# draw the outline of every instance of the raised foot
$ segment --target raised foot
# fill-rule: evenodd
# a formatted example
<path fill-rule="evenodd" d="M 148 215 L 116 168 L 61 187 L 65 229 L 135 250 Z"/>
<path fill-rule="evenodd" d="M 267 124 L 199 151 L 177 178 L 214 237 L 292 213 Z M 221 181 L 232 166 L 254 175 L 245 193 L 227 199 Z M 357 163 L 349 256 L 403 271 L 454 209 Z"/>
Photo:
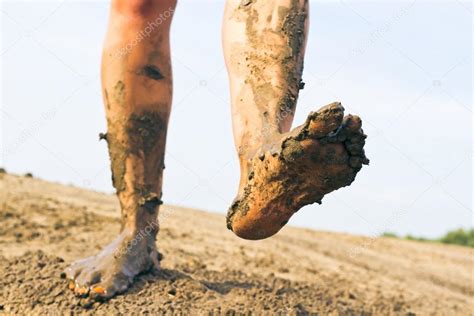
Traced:
<path fill-rule="evenodd" d="M 75 262 L 65 270 L 66 276 L 70 281 L 69 287 L 77 296 L 88 297 L 98 300 L 108 299 L 127 290 L 133 282 L 135 276 L 143 272 L 159 268 L 159 256 L 155 244 L 155 239 L 153 234 L 147 234 L 147 229 L 135 234 L 131 234 L 125 230 L 110 244 L 103 249 L 99 254 Z"/>
<path fill-rule="evenodd" d="M 340 103 L 336 102 L 326 106 L 314 113 L 310 113 L 305 123 L 286 134 L 276 139 L 269 149 L 258 153 L 248 161 L 248 174 L 245 182 L 241 184 L 239 194 L 228 211 L 227 220 L 227 227 L 240 237 L 253 240 L 266 238 L 275 234 L 288 222 L 289 218 L 303 206 L 316 202 L 320 203 L 324 195 L 352 183 L 364 164 L 369 164 L 363 149 L 366 136 L 361 128 L 361 121 L 359 117 L 350 115 L 344 116 L 344 109 Z"/>

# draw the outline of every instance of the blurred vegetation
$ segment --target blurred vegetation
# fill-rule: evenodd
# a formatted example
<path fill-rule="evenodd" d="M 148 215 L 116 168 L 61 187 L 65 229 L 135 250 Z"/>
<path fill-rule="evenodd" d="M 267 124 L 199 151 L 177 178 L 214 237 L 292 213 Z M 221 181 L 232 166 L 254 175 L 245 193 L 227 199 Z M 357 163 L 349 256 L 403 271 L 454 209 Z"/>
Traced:
<path fill-rule="evenodd" d="M 391 232 L 386 232 L 381 235 L 382 237 L 395 238 L 401 238 L 409 240 L 428 242 L 439 242 L 449 244 L 453 244 L 470 247 L 474 247 L 474 228 L 467 230 L 461 229 L 454 230 L 447 233 L 442 237 L 438 239 L 430 239 L 408 235 L 404 237 Z"/>
<path fill-rule="evenodd" d="M 394 234 L 396 233 L 389 232 L 385 232 L 380 236 L 382 237 L 397 238 L 399 238 L 398 235 Z"/>
<path fill-rule="evenodd" d="M 460 229 L 449 232 L 443 237 L 440 240 L 441 242 L 449 244 L 455 244 L 467 246 L 472 247 L 474 247 L 474 228 L 469 229 L 471 230 L 466 230 Z"/>

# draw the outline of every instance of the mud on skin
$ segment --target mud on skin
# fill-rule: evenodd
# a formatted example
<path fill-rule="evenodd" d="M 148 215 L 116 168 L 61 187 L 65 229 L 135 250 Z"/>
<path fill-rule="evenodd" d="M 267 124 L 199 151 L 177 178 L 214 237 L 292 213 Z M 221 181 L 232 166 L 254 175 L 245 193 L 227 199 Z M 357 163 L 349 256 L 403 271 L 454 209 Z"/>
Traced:
<path fill-rule="evenodd" d="M 138 71 L 137 72 L 138 75 L 142 75 L 150 78 L 154 80 L 160 80 L 164 78 L 164 77 L 158 67 L 154 65 L 147 65 Z"/>
<path fill-rule="evenodd" d="M 288 45 L 292 51 L 284 58 L 283 63 L 287 77 L 289 88 L 284 101 L 280 107 L 280 111 L 294 111 L 299 90 L 303 88 L 304 84 L 301 79 L 303 68 L 304 60 L 300 53 L 304 47 L 304 31 L 308 13 L 307 8 L 307 0 L 302 8 L 298 8 L 298 0 L 293 0 L 289 9 L 281 5 L 278 9 L 279 18 L 284 21 L 282 29 L 287 39 Z"/>
<path fill-rule="evenodd" d="M 161 175 L 164 168 L 164 162 L 162 156 L 158 153 L 164 150 L 166 135 L 166 121 L 162 113 L 149 111 L 145 111 L 139 114 L 132 114 L 129 121 L 127 129 L 127 133 L 130 143 L 130 153 L 134 155 L 142 157 L 146 172 L 143 176 L 144 185 L 135 185 L 134 190 L 141 199 L 140 204 L 145 206 L 149 210 L 162 204 L 161 198 L 162 192 L 155 192 L 157 184 L 162 180 L 156 175 Z M 158 104 L 152 106 L 158 108 L 162 108 L 162 105 Z"/>
<path fill-rule="evenodd" d="M 123 292 L 128 288 L 137 274 L 158 267 L 160 257 L 156 248 L 155 238 L 159 228 L 156 219 L 158 208 L 162 203 L 161 198 L 161 174 L 164 164 L 160 154 L 164 149 L 166 134 L 166 114 L 147 110 L 129 114 L 128 119 L 123 119 L 123 115 L 108 120 L 108 132 L 102 135 L 107 141 L 111 163 L 113 184 L 118 196 L 125 190 L 126 196 L 133 196 L 133 200 L 125 208 L 122 204 L 122 226 L 120 235 L 97 255 L 73 263 L 67 270 L 67 275 L 71 282 L 70 287 L 78 296 L 88 296 L 97 300 L 106 299 Z M 112 97 L 116 105 L 122 109 L 126 108 L 125 92 L 126 88 L 122 81 L 118 81 L 114 88 Z M 132 167 L 136 165 L 143 166 L 147 172 L 141 174 L 129 184 L 125 182 L 127 161 Z M 144 223 L 135 229 L 130 228 L 130 220 L 134 221 L 138 218 L 142 219 Z M 157 77 L 156 69 L 148 69 L 144 75 Z M 137 107 L 160 109 L 164 107 L 159 104 Z M 110 109 L 109 96 L 105 90 L 106 107 Z"/>
<path fill-rule="evenodd" d="M 158 146 L 164 146 L 166 135 L 166 123 L 162 113 L 150 111 L 145 111 L 139 114 L 133 113 L 125 124 L 120 121 L 108 121 L 109 131 L 105 134 L 98 136 L 107 140 L 108 144 L 111 163 L 113 185 L 117 192 L 125 191 L 125 185 L 124 178 L 126 171 L 125 161 L 130 154 L 143 158 L 144 164 L 152 168 L 151 170 L 157 171 L 163 168 L 164 161 L 158 161 L 158 155 L 154 154 Z M 126 107 L 125 98 L 125 93 L 126 89 L 125 85 L 122 81 L 118 81 L 114 88 L 114 94 L 115 102 L 122 107 Z M 144 75 L 151 77 L 157 80 L 163 78 L 157 67 L 148 65 L 141 70 Z M 108 94 L 105 90 L 106 102 L 106 106 L 110 107 Z M 118 134 L 122 133 L 123 129 L 125 132 L 125 139 L 119 139 Z M 159 104 L 153 104 L 152 108 L 164 108 L 164 106 Z M 155 179 L 145 179 L 145 183 L 156 181 Z M 147 174 L 154 174 L 152 171 Z"/>
<path fill-rule="evenodd" d="M 268 237 L 279 231 L 293 214 L 303 206 L 315 202 L 320 203 L 324 195 L 352 183 L 364 164 L 368 164 L 369 160 L 365 156 L 364 147 L 366 135 L 362 131 L 360 118 L 350 115 L 343 117 L 343 107 L 337 102 L 324 107 L 315 113 L 311 113 L 304 124 L 278 139 L 274 139 L 274 145 L 279 147 L 273 152 L 268 152 L 253 158 L 249 162 L 249 174 L 247 183 L 241 194 L 234 202 L 228 212 L 227 219 L 228 228 L 234 231 L 238 236 L 248 239 L 260 239 Z"/>
<path fill-rule="evenodd" d="M 161 199 L 161 193 L 159 197 L 156 193 L 151 193 L 150 194 L 151 190 L 147 190 L 147 193 L 143 194 L 141 194 L 141 198 L 140 198 L 138 203 L 144 210 L 150 214 L 155 214 L 156 211 L 157 213 L 157 208 L 164 203 Z"/>
<path fill-rule="evenodd" d="M 77 296 L 84 297 L 88 296 L 93 299 L 100 300 L 105 300 L 117 294 L 122 293 L 127 289 L 133 281 L 134 277 L 140 273 L 159 268 L 159 264 L 160 256 L 156 250 L 155 241 L 155 235 L 158 228 L 156 226 L 151 233 L 145 234 L 140 234 L 132 235 L 125 230 L 110 244 L 106 247 L 98 254 L 75 262 L 65 270 L 65 275 L 70 281 L 69 287 Z"/>
<path fill-rule="evenodd" d="M 166 124 L 162 118 L 162 114 L 158 112 L 146 111 L 139 114 L 133 113 L 131 116 L 127 125 L 127 133 L 130 139 L 131 153 L 139 155 L 140 150 L 144 152 L 145 157 L 153 153 L 157 145 L 161 139 L 165 138 L 166 128 Z M 163 108 L 164 106 L 158 104 L 152 106 L 158 108 Z"/>
<path fill-rule="evenodd" d="M 121 107 L 125 107 L 126 106 L 125 97 L 126 90 L 125 89 L 125 85 L 123 81 L 118 81 L 114 87 L 113 90 L 113 94 L 115 103 L 121 106 Z"/>
<path fill-rule="evenodd" d="M 130 115 L 127 119 L 121 118 L 113 120 L 108 118 L 108 132 L 99 134 L 99 139 L 107 140 L 111 165 L 112 181 L 117 194 L 127 189 L 124 179 L 126 172 L 126 160 L 131 156 L 139 163 L 145 166 L 146 172 L 143 176 L 141 183 L 133 183 L 131 189 L 139 199 L 137 207 L 142 205 L 147 210 L 155 209 L 162 203 L 161 198 L 162 191 L 156 192 L 161 181 L 160 177 L 149 175 L 160 175 L 164 167 L 164 162 L 159 152 L 164 149 L 166 137 L 167 114 L 155 111 L 145 110 Z M 118 81 L 113 88 L 113 101 L 122 108 L 126 108 L 126 87 L 122 81 Z M 163 77 L 155 65 L 146 65 L 139 72 L 143 75 L 159 80 Z M 161 104 L 152 104 L 145 106 L 141 106 L 137 108 L 151 108 L 158 109 L 167 108 Z M 110 110 L 110 103 L 108 91 L 104 90 L 106 106 Z"/>
<path fill-rule="evenodd" d="M 343 120 L 343 107 L 338 103 L 332 104 L 315 113 L 310 114 L 305 124 L 288 133 L 282 134 L 283 119 L 292 118 L 300 89 L 304 87 L 301 77 L 303 68 L 305 37 L 308 9 L 308 1 L 289 0 L 289 6 L 279 6 L 275 16 L 273 12 L 266 16 L 258 9 L 259 0 L 245 1 L 233 12 L 233 18 L 245 23 L 245 29 L 247 42 L 240 53 L 234 55 L 242 61 L 244 69 L 239 70 L 246 74 L 245 84 L 252 90 L 253 102 L 259 110 L 263 134 L 249 141 L 244 136 L 239 153 L 243 167 L 242 174 L 248 173 L 247 180 L 243 175 L 238 196 L 229 210 L 226 223 L 238 236 L 249 239 L 259 239 L 268 237 L 276 233 L 286 223 L 293 213 L 303 206 L 316 202 L 320 203 L 324 195 L 339 188 L 351 184 L 363 163 L 368 163 L 363 150 L 365 136 L 360 128 L 361 123 L 358 117 L 348 116 Z M 267 66 L 278 73 L 284 74 L 279 85 L 269 84 Z M 265 41 L 267 37 L 277 39 Z M 278 100 L 277 104 L 272 104 L 272 100 Z M 268 24 L 262 23 L 265 18 Z"/>
<path fill-rule="evenodd" d="M 111 165 L 112 177 L 112 182 L 115 189 L 117 193 L 125 190 L 125 183 L 124 178 L 126 171 L 125 161 L 128 155 L 126 148 L 124 143 L 120 141 L 114 133 L 110 131 L 111 129 L 109 128 L 109 132 L 107 132 L 107 141 Z"/>
<path fill-rule="evenodd" d="M 286 41 L 286 45 L 276 47 L 262 42 L 262 38 L 266 32 L 271 33 L 276 32 L 270 26 L 260 34 L 256 26 L 257 22 L 262 18 L 258 11 L 252 7 L 255 1 L 242 1 L 238 9 L 245 15 L 246 33 L 251 50 L 247 50 L 244 57 L 247 62 L 247 67 L 251 75 L 245 82 L 250 83 L 254 98 L 254 104 L 261 109 L 260 113 L 266 113 L 261 118 L 264 129 L 278 129 L 283 117 L 293 115 L 301 84 L 301 76 L 303 68 L 303 56 L 302 51 L 304 43 L 304 33 L 307 16 L 307 1 L 302 8 L 297 0 L 292 1 L 289 8 L 281 5 L 278 9 L 278 19 L 282 22 L 281 31 Z M 279 67 L 282 74 L 287 74 L 286 82 L 283 87 L 272 86 L 266 79 L 264 72 L 267 65 Z M 279 99 L 278 108 L 267 111 L 269 100 Z M 269 135 L 264 134 L 264 142 L 269 141 Z"/>
<path fill-rule="evenodd" d="M 164 163 L 156 153 L 159 146 L 164 146 L 166 135 L 166 124 L 164 119 L 162 118 L 163 114 L 156 112 L 146 111 L 139 114 L 133 113 L 124 126 L 119 126 L 120 122 L 109 122 L 109 131 L 105 134 L 109 149 L 112 173 L 112 180 L 117 193 L 125 190 L 125 185 L 124 178 L 126 171 L 125 161 L 130 154 L 134 155 L 142 158 L 145 165 L 151 167 L 151 170 L 158 171 L 163 169 Z M 125 140 L 120 140 L 116 135 L 121 129 L 125 129 Z M 150 185 L 157 179 L 149 179 L 145 174 L 145 186 Z M 139 190 L 145 192 L 150 191 L 143 188 L 135 188 L 135 190 Z M 152 172 L 148 172 L 148 174 L 157 174 Z"/>

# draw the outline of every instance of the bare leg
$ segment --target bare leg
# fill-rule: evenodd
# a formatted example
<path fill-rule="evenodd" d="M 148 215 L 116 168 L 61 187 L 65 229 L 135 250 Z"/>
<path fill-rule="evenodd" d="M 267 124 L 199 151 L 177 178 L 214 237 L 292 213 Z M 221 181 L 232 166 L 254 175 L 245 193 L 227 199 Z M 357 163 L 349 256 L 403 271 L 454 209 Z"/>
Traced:
<path fill-rule="evenodd" d="M 321 201 L 324 195 L 341 187 L 349 185 L 355 178 L 363 163 L 368 163 L 363 150 L 365 136 L 362 131 L 360 118 L 353 116 L 343 117 L 343 107 L 338 103 L 331 104 L 309 115 L 305 123 L 289 132 L 293 118 L 299 90 L 303 86 L 301 79 L 308 26 L 308 15 L 309 5 L 307 0 L 227 0 L 223 28 L 223 47 L 230 83 L 234 137 L 240 160 L 241 174 L 238 194 L 228 213 L 228 227 L 241 237 L 248 239 L 260 239 L 268 237 L 279 231 L 296 211 L 305 205 Z"/>
<path fill-rule="evenodd" d="M 155 240 L 158 229 L 157 216 L 162 194 L 162 173 L 164 166 L 164 158 L 166 134 L 172 99 L 172 78 L 169 39 L 169 31 L 176 0 L 112 0 L 110 19 L 102 57 L 102 83 L 108 130 L 104 137 L 107 141 L 110 155 L 113 182 L 122 210 L 122 227 L 119 236 L 98 255 L 75 262 L 67 270 L 67 275 L 74 282 L 70 285 L 78 295 L 89 295 L 99 298 L 108 298 L 124 291 L 128 288 L 137 274 L 160 266 Z"/>

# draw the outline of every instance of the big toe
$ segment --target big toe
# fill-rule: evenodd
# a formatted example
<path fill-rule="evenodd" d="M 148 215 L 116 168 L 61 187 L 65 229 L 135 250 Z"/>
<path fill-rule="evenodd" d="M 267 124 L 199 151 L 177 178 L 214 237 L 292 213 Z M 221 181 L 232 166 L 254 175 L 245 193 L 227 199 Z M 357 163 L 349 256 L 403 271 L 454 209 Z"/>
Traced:
<path fill-rule="evenodd" d="M 335 102 L 320 108 L 317 112 L 309 114 L 308 120 L 309 120 L 307 129 L 310 136 L 313 137 L 323 137 L 335 130 L 342 124 L 344 115 L 344 108 L 340 102 Z"/>
<path fill-rule="evenodd" d="M 346 116 L 345 116 L 343 120 L 343 124 L 347 131 L 351 133 L 359 133 L 361 130 L 362 125 L 362 121 L 359 116 L 350 114 Z"/>
<path fill-rule="evenodd" d="M 101 272 L 96 270 L 84 270 L 76 279 L 76 284 L 80 285 L 81 286 L 90 286 L 99 282 L 100 282 L 101 278 Z"/>
<path fill-rule="evenodd" d="M 64 270 L 64 272 L 67 278 L 71 280 L 75 280 L 82 272 L 85 266 L 85 263 L 87 259 L 83 259 L 72 263 L 71 265 Z"/>

